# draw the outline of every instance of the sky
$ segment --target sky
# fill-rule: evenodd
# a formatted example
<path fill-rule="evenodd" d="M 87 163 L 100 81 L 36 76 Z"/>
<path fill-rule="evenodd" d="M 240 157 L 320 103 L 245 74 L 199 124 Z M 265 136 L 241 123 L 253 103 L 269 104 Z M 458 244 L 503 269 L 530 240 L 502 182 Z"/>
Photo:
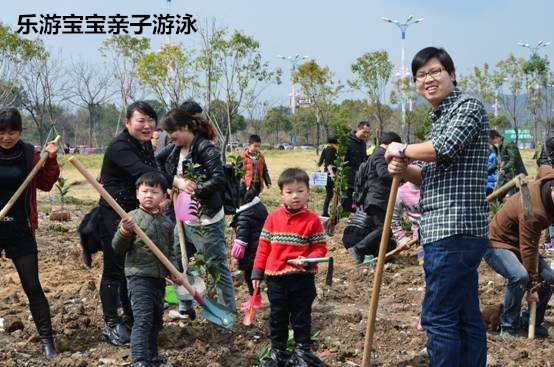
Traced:
<path fill-rule="evenodd" d="M 334 71 L 336 79 L 344 82 L 353 77 L 349 67 L 357 57 L 369 51 L 386 50 L 394 64 L 399 68 L 401 48 L 400 32 L 397 27 L 381 20 L 383 16 L 401 21 L 411 14 L 425 21 L 409 28 L 406 41 L 406 66 L 418 50 L 430 45 L 443 47 L 451 54 L 459 74 L 468 74 L 475 65 L 494 64 L 511 53 L 520 57 L 529 57 L 530 51 L 516 44 L 519 42 L 537 43 L 541 40 L 553 42 L 549 47 L 541 49 L 540 53 L 554 59 L 554 23 L 551 18 L 554 6 L 551 0 L 466 0 L 462 1 L 446 0 L 409 1 L 405 0 L 277 0 L 172 0 L 172 13 L 177 14 L 192 14 L 195 19 L 215 18 L 219 24 L 246 32 L 260 42 L 264 58 L 274 67 L 281 67 L 284 72 L 283 84 L 269 87 L 265 93 L 266 98 L 274 103 L 286 104 L 291 85 L 289 65 L 275 55 L 306 55 Z M 18 16 L 24 14 L 91 15 L 95 13 L 101 15 L 166 14 L 167 10 L 166 0 L 21 0 L 3 3 L 0 21 L 17 29 Z M 39 35 L 48 47 L 62 50 L 64 57 L 80 57 L 101 62 L 98 49 L 102 41 L 110 35 Z M 173 36 L 173 41 L 193 45 L 199 43 L 199 34 Z M 152 36 L 152 45 L 156 49 L 163 40 L 161 36 Z M 342 97 L 360 97 L 359 93 L 352 91 Z"/>

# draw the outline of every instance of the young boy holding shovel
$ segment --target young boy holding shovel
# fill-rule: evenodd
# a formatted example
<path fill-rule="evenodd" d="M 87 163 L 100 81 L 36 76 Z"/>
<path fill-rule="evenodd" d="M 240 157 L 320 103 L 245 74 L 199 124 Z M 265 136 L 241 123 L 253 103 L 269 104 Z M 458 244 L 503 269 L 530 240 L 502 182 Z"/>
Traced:
<path fill-rule="evenodd" d="M 134 319 L 131 335 L 131 346 L 132 366 L 137 367 L 158 366 L 166 362 L 166 358 L 159 356 L 157 341 L 159 332 L 162 328 L 163 304 L 165 285 L 165 277 L 169 275 L 169 271 L 149 249 L 142 239 L 133 233 L 133 227 L 135 222 L 157 246 L 162 253 L 168 258 L 172 258 L 173 234 L 173 223 L 159 212 L 160 203 L 164 200 L 167 187 L 166 179 L 160 173 L 150 172 L 140 176 L 136 183 L 136 195 L 141 207 L 129 212 L 129 219 L 123 219 L 112 243 L 115 252 L 121 255 L 125 255 L 125 275 L 127 279 L 129 296 L 131 303 Z M 172 278 L 173 282 L 180 284 L 180 280 Z"/>
<path fill-rule="evenodd" d="M 316 266 L 305 262 L 305 258 L 316 258 L 325 256 L 327 251 L 324 231 L 318 215 L 307 209 L 309 194 L 309 178 L 305 171 L 298 168 L 289 168 L 282 173 L 278 181 L 282 201 L 282 205 L 268 215 L 261 234 L 253 268 L 252 277 L 254 289 L 258 287 L 265 273 L 271 309 L 270 318 L 270 335 L 273 352 L 270 357 L 262 362 L 261 366 L 266 367 L 303 366 L 322 366 L 322 361 L 310 351 L 311 323 L 311 306 L 316 296 L 315 279 Z M 294 331 L 295 348 L 292 357 L 286 353 L 289 321 Z"/>

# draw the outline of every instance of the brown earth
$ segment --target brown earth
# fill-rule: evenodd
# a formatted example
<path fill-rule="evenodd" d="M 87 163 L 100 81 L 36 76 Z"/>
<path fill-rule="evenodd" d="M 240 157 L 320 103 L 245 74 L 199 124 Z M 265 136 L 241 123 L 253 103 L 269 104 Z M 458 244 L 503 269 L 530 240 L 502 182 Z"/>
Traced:
<path fill-rule="evenodd" d="M 101 254 L 95 255 L 92 269 L 87 269 L 81 262 L 76 227 L 88 208 L 71 206 L 72 217 L 70 222 L 51 222 L 46 212 L 41 212 L 41 224 L 38 235 L 41 280 L 51 306 L 57 345 L 63 352 L 50 363 L 44 362 L 28 308 L 27 301 L 10 260 L 0 258 L 0 316 L 13 323 L 15 318 L 22 321 L 24 329 L 11 332 L 0 332 L 0 366 L 118 366 L 129 365 L 128 348 L 115 347 L 98 340 L 103 321 L 97 288 L 99 284 L 101 268 Z M 334 284 L 330 289 L 325 286 L 325 264 L 317 278 L 319 296 L 313 307 L 313 332 L 321 333 L 314 347 L 328 366 L 358 366 L 361 361 L 373 267 L 355 267 L 340 243 L 342 225 L 339 225 L 336 235 L 329 239 L 329 254 L 335 258 Z M 384 366 L 426 366 L 427 360 L 419 354 L 425 345 L 425 333 L 416 330 L 423 289 L 422 270 L 412 253 L 403 253 L 397 257 L 397 262 L 385 266 L 374 341 L 373 364 Z M 170 357 L 174 366 L 223 366 L 236 367 L 257 365 L 257 355 L 268 343 L 267 308 L 257 312 L 255 323 L 250 327 L 241 326 L 240 315 L 232 332 L 223 332 L 200 317 L 196 320 L 166 321 L 160 340 L 161 352 Z M 551 366 L 554 354 L 553 336 L 546 340 L 528 340 L 524 338 L 506 342 L 496 333 L 488 332 L 489 351 L 488 366 Z M 481 302 L 484 306 L 502 303 L 503 279 L 490 270 L 486 264 L 482 264 L 480 271 Z M 239 303 L 246 300 L 246 289 L 239 275 L 236 279 L 237 298 Z M 551 307 L 547 312 L 547 320 L 554 324 L 554 313 Z M 548 260 L 553 261 L 554 257 L 550 252 Z"/>

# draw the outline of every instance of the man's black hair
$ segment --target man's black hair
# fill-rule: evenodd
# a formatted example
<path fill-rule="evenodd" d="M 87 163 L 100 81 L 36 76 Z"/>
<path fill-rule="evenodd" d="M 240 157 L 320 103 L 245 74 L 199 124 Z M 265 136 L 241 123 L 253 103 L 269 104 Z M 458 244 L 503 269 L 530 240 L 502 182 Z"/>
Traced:
<path fill-rule="evenodd" d="M 502 135 L 496 130 L 492 129 L 490 130 L 489 131 L 489 139 L 500 138 L 502 138 Z"/>
<path fill-rule="evenodd" d="M 0 110 L 0 131 L 8 130 L 8 129 L 21 132 L 22 130 L 22 120 L 21 116 L 19 112 L 16 108 L 4 108 Z"/>
<path fill-rule="evenodd" d="M 261 143 L 261 139 L 259 135 L 255 134 L 253 134 L 249 136 L 248 144 Z"/>
<path fill-rule="evenodd" d="M 393 142 L 401 143 L 402 141 L 400 136 L 394 132 L 390 131 L 388 131 L 382 133 L 380 139 L 381 144 L 389 144 Z"/>
<path fill-rule="evenodd" d="M 363 120 L 365 121 L 360 121 L 357 125 L 357 129 L 358 129 L 362 128 L 366 126 L 370 127 L 370 125 L 369 121 L 367 121 Z"/>
<path fill-rule="evenodd" d="M 158 172 L 153 171 L 142 174 L 136 181 L 135 184 L 137 190 L 141 185 L 143 185 L 154 187 L 158 186 L 161 187 L 164 193 L 168 187 L 167 180 L 162 174 Z"/>
<path fill-rule="evenodd" d="M 427 47 L 419 51 L 413 58 L 411 66 L 414 83 L 416 80 L 416 75 L 419 69 L 425 65 L 430 59 L 436 58 L 441 64 L 448 73 L 451 74 L 455 72 L 455 69 L 453 61 L 449 54 L 442 48 L 431 47 Z M 458 85 L 455 79 L 453 82 L 454 86 Z"/>
<path fill-rule="evenodd" d="M 148 116 L 152 118 L 157 122 L 158 118 L 156 111 L 153 108 L 150 104 L 144 101 L 137 101 L 128 106 L 126 113 L 126 118 L 130 120 L 132 116 L 135 111 L 137 111 Z"/>
<path fill-rule="evenodd" d="M 196 102 L 192 100 L 187 100 L 181 104 L 180 108 L 186 112 L 187 114 L 194 115 L 200 113 L 200 115 L 203 111 L 202 107 Z"/>
<path fill-rule="evenodd" d="M 309 189 L 309 177 L 307 173 L 303 170 L 299 168 L 289 168 L 284 170 L 281 174 L 278 179 L 278 185 L 281 191 L 284 185 L 296 182 L 306 183 L 305 184 Z"/>
<path fill-rule="evenodd" d="M 330 144 L 338 144 L 338 140 L 336 136 L 333 135 L 329 135 L 327 139 L 327 143 Z"/>

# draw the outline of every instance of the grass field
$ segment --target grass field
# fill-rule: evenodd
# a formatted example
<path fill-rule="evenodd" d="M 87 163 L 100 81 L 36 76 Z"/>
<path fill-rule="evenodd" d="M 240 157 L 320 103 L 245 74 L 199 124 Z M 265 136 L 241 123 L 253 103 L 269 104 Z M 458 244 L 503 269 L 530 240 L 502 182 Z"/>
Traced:
<path fill-rule="evenodd" d="M 291 167 L 299 167 L 309 172 L 316 170 L 318 157 L 315 150 L 293 150 L 285 151 L 273 150 L 265 153 L 268 167 L 272 181 L 274 185 L 262 194 L 262 198 L 268 207 L 272 208 L 278 205 L 280 199 L 277 181 L 279 174 L 285 169 Z M 83 201 L 96 201 L 99 195 L 88 185 L 80 174 L 67 160 L 69 156 L 65 155 L 58 158 L 61 165 L 61 175 L 69 182 L 79 181 L 80 184 L 72 187 L 68 195 Z M 78 155 L 77 158 L 89 169 L 93 176 L 97 176 L 100 171 L 103 155 Z M 311 208 L 320 212 L 324 196 L 324 187 L 312 187 Z M 523 150 L 522 155 L 530 177 L 534 177 L 537 170 L 535 161 L 532 158 L 533 154 L 533 150 Z M 45 199 L 49 194 L 41 192 L 41 198 Z M 56 194 L 54 190 L 50 194 Z"/>

